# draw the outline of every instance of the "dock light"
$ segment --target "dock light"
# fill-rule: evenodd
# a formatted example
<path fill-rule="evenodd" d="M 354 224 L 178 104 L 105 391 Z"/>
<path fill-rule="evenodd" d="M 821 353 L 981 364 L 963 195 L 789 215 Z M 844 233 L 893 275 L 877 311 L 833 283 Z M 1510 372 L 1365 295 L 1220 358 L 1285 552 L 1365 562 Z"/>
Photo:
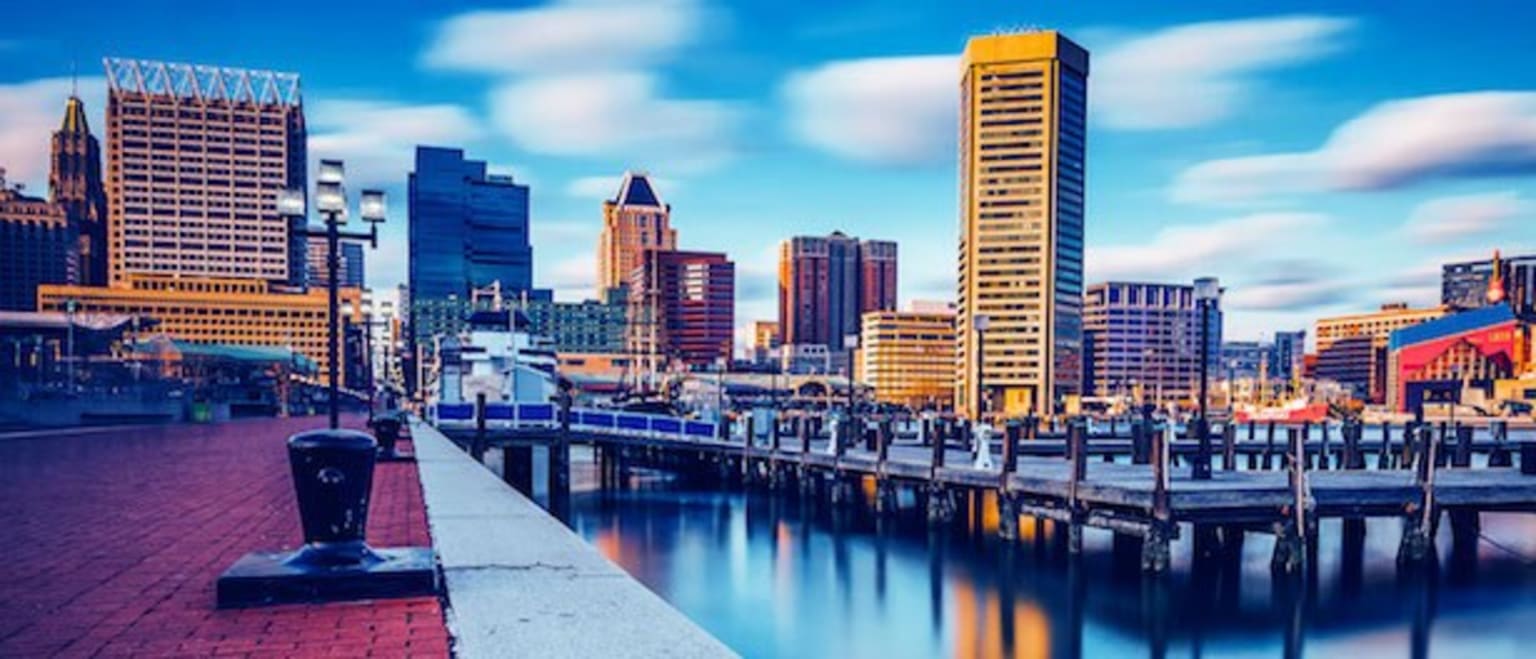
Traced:
<path fill-rule="evenodd" d="M 322 181 L 316 184 L 316 202 L 317 210 L 327 215 L 327 221 L 330 221 L 330 216 L 336 216 L 337 224 L 345 224 L 346 201 L 344 187 L 341 182 L 328 182 Z"/>
<path fill-rule="evenodd" d="M 387 208 L 385 194 L 382 190 L 369 189 L 361 192 L 359 204 L 359 215 L 363 221 L 373 223 L 384 222 Z"/>
<path fill-rule="evenodd" d="M 278 191 L 276 201 L 278 211 L 280 215 L 290 217 L 303 216 L 306 212 L 306 200 L 304 191 L 300 189 L 287 189 Z"/>
<path fill-rule="evenodd" d="M 319 162 L 319 166 L 316 180 L 319 183 L 331 183 L 340 184 L 344 182 L 344 165 L 342 161 L 330 159 L 324 159 Z"/>

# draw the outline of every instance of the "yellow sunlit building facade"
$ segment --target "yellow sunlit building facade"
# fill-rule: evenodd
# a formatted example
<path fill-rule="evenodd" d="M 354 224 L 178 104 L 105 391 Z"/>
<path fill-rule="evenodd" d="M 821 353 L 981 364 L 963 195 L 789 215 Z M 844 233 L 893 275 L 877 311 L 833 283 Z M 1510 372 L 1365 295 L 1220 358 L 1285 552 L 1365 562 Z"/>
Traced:
<path fill-rule="evenodd" d="M 68 301 L 74 300 L 76 314 L 103 313 L 137 315 L 151 318 L 158 322 L 152 332 L 195 343 L 291 348 L 317 362 L 321 382 L 327 379 L 329 357 L 326 349 L 328 305 L 326 290 L 316 289 L 303 293 L 272 292 L 265 281 L 248 279 L 195 279 L 131 275 L 110 287 L 43 285 L 38 287 L 38 308 L 43 311 L 65 311 Z M 342 288 L 339 294 L 345 319 L 361 324 L 363 317 L 360 289 Z"/>
<path fill-rule="evenodd" d="M 960 349 L 955 394 L 960 411 L 975 418 L 978 400 L 989 400 L 990 415 L 1048 414 L 1081 390 L 1085 140 L 1089 52 L 1053 30 L 972 37 L 962 59 L 960 130 L 960 237 L 958 253 L 957 328 Z M 986 316 L 988 326 L 978 343 L 975 318 Z M 975 377 L 980 365 L 983 394 L 978 398 Z"/>
<path fill-rule="evenodd" d="M 948 410 L 952 408 L 954 391 L 956 342 L 954 313 L 945 311 L 879 311 L 863 314 L 861 332 L 863 344 L 859 351 L 861 380 L 873 389 L 876 400 L 915 408 Z"/>

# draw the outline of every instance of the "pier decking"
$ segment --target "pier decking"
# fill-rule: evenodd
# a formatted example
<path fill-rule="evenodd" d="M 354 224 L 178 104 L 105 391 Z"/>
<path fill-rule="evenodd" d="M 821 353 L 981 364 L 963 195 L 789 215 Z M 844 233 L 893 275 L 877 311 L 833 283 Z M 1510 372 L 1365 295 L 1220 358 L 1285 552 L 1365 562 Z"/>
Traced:
<path fill-rule="evenodd" d="M 1368 440 L 1366 427 L 1246 427 L 1249 439 L 1239 439 L 1239 426 L 1223 427 L 1212 440 L 1213 477 L 1195 481 L 1190 465 L 1199 444 L 1144 425 L 1132 427 L 1132 437 L 1089 437 L 1085 427 L 1074 426 L 1062 436 L 1046 437 L 1016 425 L 994 438 L 977 442 L 925 429 L 917 441 L 900 439 L 889 423 L 871 424 L 855 443 L 820 438 L 811 423 L 790 425 L 791 437 L 777 428 L 763 436 L 747 426 L 738 432 L 692 435 L 679 429 L 596 428 L 564 422 L 557 416 L 543 427 L 489 427 L 481 417 L 474 426 L 445 429 L 473 453 L 483 454 L 488 446 L 502 446 L 508 480 L 521 489 L 532 490 L 531 449 L 548 446 L 552 504 L 558 507 L 570 443 L 595 445 L 604 479 L 620 479 L 632 467 L 654 467 L 720 475 L 845 502 L 859 480 L 873 479 L 877 509 L 895 509 L 905 488 L 935 523 L 953 518 L 963 497 L 991 500 L 998 510 L 1002 535 L 1016 537 L 1021 514 L 1065 524 L 1072 550 L 1079 551 L 1083 527 L 1103 528 L 1141 540 L 1144 570 L 1167 570 L 1169 544 L 1184 523 L 1215 544 L 1241 544 L 1241 533 L 1256 531 L 1277 535 L 1275 567 L 1296 570 L 1321 518 L 1401 517 L 1405 522 L 1399 558 L 1405 563 L 1420 562 L 1431 554 L 1433 534 L 1443 512 L 1449 515 L 1457 542 L 1477 535 L 1479 513 L 1487 511 L 1536 512 L 1536 437 L 1510 438 L 1509 428 L 1497 425 L 1478 438 L 1470 427 L 1381 428 Z"/>

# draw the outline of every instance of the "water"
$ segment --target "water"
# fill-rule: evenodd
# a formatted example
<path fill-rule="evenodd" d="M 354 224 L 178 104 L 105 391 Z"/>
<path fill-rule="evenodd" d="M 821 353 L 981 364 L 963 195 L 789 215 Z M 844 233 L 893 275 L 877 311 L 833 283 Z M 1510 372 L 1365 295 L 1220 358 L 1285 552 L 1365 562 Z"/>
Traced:
<path fill-rule="evenodd" d="M 722 641 L 748 657 L 938 657 L 1167 656 L 1528 657 L 1536 636 L 1536 536 L 1536 520 L 1516 515 L 1484 515 L 1484 536 L 1473 560 L 1450 560 L 1449 523 L 1444 523 L 1438 541 L 1444 565 L 1432 576 L 1399 575 L 1394 565 L 1399 523 L 1389 519 L 1370 521 L 1358 571 L 1345 559 L 1339 521 L 1323 522 L 1315 575 L 1276 579 L 1268 572 L 1272 537 L 1249 533 L 1239 561 L 1192 569 L 1188 533 L 1174 547 L 1174 571 L 1162 579 L 1142 577 L 1132 553 L 1118 558 L 1108 532 L 1089 530 L 1082 560 L 1069 561 L 1049 524 L 1038 529 L 1026 517 L 1018 543 L 996 540 L 994 515 L 931 532 L 908 494 L 901 515 L 883 519 L 858 506 L 832 511 L 826 503 L 777 494 L 692 488 L 663 475 L 649 473 L 623 491 L 588 490 L 574 496 L 571 524 L 590 543 Z"/>

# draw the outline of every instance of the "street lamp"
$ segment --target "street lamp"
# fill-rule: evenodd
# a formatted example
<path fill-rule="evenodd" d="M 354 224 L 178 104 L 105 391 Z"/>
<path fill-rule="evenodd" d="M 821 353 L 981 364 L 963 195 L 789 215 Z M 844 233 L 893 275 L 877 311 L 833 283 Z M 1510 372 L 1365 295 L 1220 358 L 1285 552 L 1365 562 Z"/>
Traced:
<path fill-rule="evenodd" d="M 985 406 L 986 401 L 983 395 L 984 389 L 982 381 L 984 372 L 984 334 L 989 328 L 991 318 L 987 315 L 975 315 L 971 321 L 976 334 L 976 361 L 975 382 L 976 417 L 975 421 L 978 425 L 984 420 L 986 411 Z"/>
<path fill-rule="evenodd" d="M 296 234 L 302 237 L 325 237 L 327 244 L 328 334 L 329 422 L 331 429 L 339 429 L 339 363 L 341 359 L 338 349 L 340 325 L 339 318 L 339 289 L 340 241 L 345 240 L 367 241 L 373 248 L 377 249 L 378 225 L 385 220 L 386 208 L 384 192 L 377 190 L 362 190 L 359 202 L 359 217 L 369 225 L 368 233 L 346 233 L 339 229 L 347 221 L 347 203 L 343 162 L 339 160 L 320 160 L 315 191 L 315 206 L 325 222 L 322 228 L 305 226 Z M 302 218 L 306 213 L 306 199 L 303 189 L 279 190 L 276 201 L 279 212 L 287 217 Z"/>
<path fill-rule="evenodd" d="M 1199 329 L 1199 395 L 1197 433 L 1199 448 L 1197 457 L 1192 466 L 1192 475 L 1195 480 L 1206 480 L 1211 478 L 1212 449 L 1207 412 L 1208 396 L 1210 314 L 1222 295 L 1217 278 L 1207 277 L 1194 280 L 1194 295 L 1200 322 Z"/>

